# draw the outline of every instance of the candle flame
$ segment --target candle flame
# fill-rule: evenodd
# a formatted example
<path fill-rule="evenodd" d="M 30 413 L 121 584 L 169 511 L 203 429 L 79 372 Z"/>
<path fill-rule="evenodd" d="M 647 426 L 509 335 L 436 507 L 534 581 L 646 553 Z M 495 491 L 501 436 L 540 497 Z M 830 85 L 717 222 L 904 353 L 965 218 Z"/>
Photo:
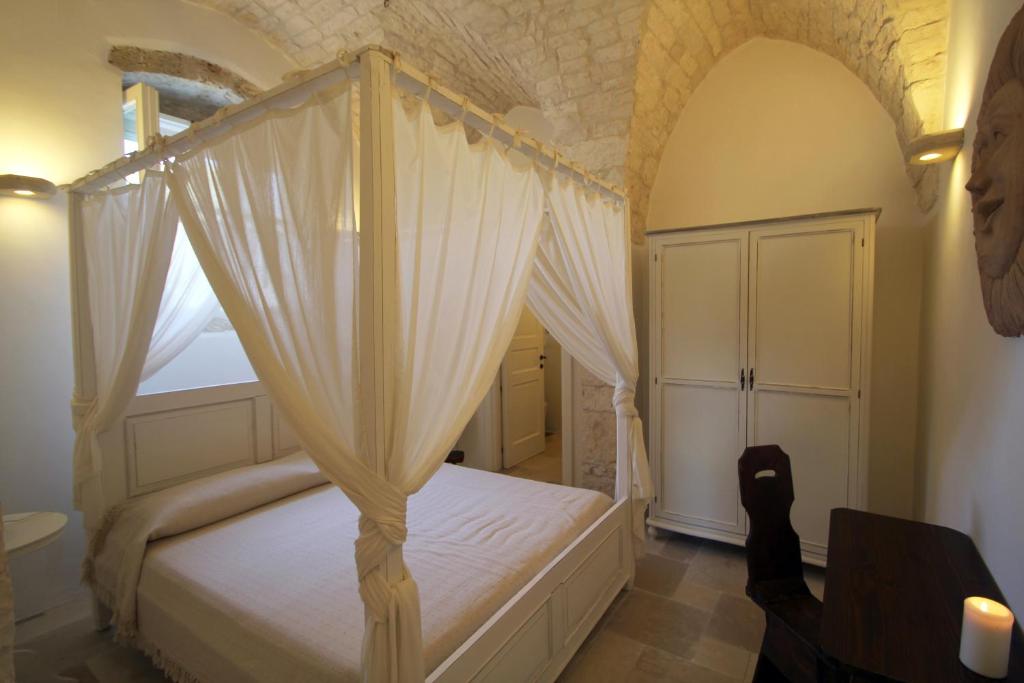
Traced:
<path fill-rule="evenodd" d="M 986 598 L 978 596 L 968 597 L 967 601 L 971 606 L 980 612 L 989 615 L 1002 619 L 1013 618 L 1012 612 L 1004 605 L 996 601 Z"/>

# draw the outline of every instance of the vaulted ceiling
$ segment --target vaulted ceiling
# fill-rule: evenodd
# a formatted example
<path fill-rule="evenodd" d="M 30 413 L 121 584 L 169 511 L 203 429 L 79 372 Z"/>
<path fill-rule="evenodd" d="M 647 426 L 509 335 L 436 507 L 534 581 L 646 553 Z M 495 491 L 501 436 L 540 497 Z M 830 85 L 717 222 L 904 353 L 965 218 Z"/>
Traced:
<path fill-rule="evenodd" d="M 835 57 L 861 78 L 895 122 L 898 142 L 903 146 L 923 130 L 936 131 L 941 124 L 949 0 L 197 0 L 234 17 L 262 33 L 306 67 L 321 63 L 338 53 L 370 43 L 386 45 L 484 107 L 501 113 L 516 105 L 538 106 L 555 125 L 557 145 L 569 156 L 614 181 L 626 183 L 634 207 L 633 229 L 642 233 L 649 195 L 666 141 L 692 92 L 721 57 L 753 37 L 764 36 L 803 43 Z M 929 207 L 935 198 L 934 174 L 907 167 L 923 207 Z"/>
<path fill-rule="evenodd" d="M 636 69 L 634 114 L 631 122 L 626 175 L 636 221 L 646 216 L 648 195 L 658 169 L 662 149 L 690 95 L 722 55 L 757 35 L 803 43 L 838 59 L 865 83 L 895 122 L 897 139 L 903 148 L 924 130 L 931 132 L 941 129 L 949 3 L 945 0 L 653 0 L 645 20 Z M 930 208 L 936 198 L 935 173 L 907 165 L 922 208 Z"/>

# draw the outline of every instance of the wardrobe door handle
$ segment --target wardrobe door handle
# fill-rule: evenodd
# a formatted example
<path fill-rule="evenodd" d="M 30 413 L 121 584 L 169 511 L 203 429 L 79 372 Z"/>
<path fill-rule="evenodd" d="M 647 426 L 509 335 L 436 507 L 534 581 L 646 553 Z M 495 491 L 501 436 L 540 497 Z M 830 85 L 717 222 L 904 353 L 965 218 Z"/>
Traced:
<path fill-rule="evenodd" d="M 741 367 L 740 377 L 741 391 L 745 390 L 745 369 Z"/>
<path fill-rule="evenodd" d="M 752 367 L 749 372 L 749 380 L 750 388 L 753 389 L 754 385 L 754 380 L 755 376 L 754 372 L 754 368 Z"/>

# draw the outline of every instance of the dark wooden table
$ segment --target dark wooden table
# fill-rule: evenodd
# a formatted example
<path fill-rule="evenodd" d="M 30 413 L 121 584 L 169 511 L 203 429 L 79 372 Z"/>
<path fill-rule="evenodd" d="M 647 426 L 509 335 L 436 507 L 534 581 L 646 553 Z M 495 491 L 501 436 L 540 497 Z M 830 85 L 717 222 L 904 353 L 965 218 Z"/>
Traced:
<path fill-rule="evenodd" d="M 952 529 L 847 509 L 834 509 L 831 514 L 828 559 L 820 642 L 825 654 L 861 679 L 930 683 L 992 681 L 967 670 L 958 660 L 963 598 L 976 595 L 1007 603 L 969 536 Z M 1015 625 L 1012 641 L 1008 681 L 1024 681 L 1024 644 L 1019 623 Z"/>

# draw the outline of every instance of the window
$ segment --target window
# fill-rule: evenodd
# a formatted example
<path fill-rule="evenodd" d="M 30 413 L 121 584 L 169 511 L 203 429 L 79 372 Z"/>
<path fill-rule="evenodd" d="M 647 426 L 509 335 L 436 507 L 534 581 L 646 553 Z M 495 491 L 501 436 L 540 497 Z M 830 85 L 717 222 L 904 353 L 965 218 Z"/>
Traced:
<path fill-rule="evenodd" d="M 256 377 L 235 331 L 221 309 L 199 336 L 175 358 L 139 386 L 138 394 L 163 393 L 205 387 L 256 381 Z M 157 132 L 168 138 L 186 129 L 192 124 L 188 120 L 159 111 L 159 91 L 144 83 L 138 83 L 124 89 L 122 110 L 123 128 L 122 144 L 124 155 L 144 148 L 148 140 Z M 128 176 L 129 183 L 140 183 L 140 173 Z"/>
<path fill-rule="evenodd" d="M 127 88 L 124 92 L 122 109 L 123 129 L 123 153 L 127 155 L 144 147 L 147 140 L 156 131 L 168 138 L 188 128 L 192 124 L 188 120 L 159 111 L 159 92 L 143 82 Z M 155 117 L 155 122 L 150 121 Z"/>

